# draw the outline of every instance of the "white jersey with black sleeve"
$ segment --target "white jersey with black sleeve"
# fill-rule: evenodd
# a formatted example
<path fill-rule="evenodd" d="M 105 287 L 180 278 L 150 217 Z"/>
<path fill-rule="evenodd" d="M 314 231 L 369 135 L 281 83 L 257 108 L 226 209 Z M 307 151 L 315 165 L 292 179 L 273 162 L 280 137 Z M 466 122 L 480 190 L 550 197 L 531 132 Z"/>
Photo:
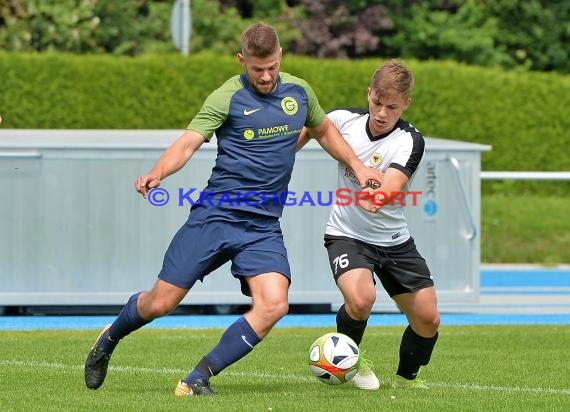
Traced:
<path fill-rule="evenodd" d="M 372 136 L 369 126 L 369 112 L 346 110 L 335 110 L 328 115 L 346 141 L 364 164 L 383 172 L 390 168 L 396 168 L 408 176 L 410 180 L 399 197 L 407 203 L 413 202 L 412 194 L 408 194 L 408 186 L 423 156 L 425 143 L 422 134 L 409 122 L 399 119 L 394 128 L 390 131 L 378 136 Z M 361 190 L 352 170 L 339 162 L 338 169 L 339 191 L 337 191 L 337 200 L 332 208 L 326 228 L 326 235 L 345 236 L 383 247 L 401 244 L 410 238 L 407 221 L 404 215 L 404 207 L 399 200 L 393 200 L 381 207 L 377 213 L 368 212 L 355 204 L 355 192 Z M 351 193 L 352 201 L 348 201 L 347 193 Z"/>

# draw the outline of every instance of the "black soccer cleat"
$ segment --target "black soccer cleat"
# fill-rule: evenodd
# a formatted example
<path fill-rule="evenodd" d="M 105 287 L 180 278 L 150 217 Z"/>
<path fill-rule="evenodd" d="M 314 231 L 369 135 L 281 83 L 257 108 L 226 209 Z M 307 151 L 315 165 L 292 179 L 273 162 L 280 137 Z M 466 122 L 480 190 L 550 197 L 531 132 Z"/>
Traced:
<path fill-rule="evenodd" d="M 175 390 L 175 396 L 179 397 L 194 396 L 211 396 L 216 394 L 211 387 L 208 379 L 199 379 L 188 385 L 185 381 L 179 381 Z"/>
<path fill-rule="evenodd" d="M 85 364 L 85 383 L 88 388 L 95 390 L 99 388 L 103 383 L 107 374 L 108 366 L 111 355 L 107 353 L 99 346 L 99 342 L 104 333 L 108 330 L 110 326 L 107 326 L 101 333 L 88 354 Z"/>

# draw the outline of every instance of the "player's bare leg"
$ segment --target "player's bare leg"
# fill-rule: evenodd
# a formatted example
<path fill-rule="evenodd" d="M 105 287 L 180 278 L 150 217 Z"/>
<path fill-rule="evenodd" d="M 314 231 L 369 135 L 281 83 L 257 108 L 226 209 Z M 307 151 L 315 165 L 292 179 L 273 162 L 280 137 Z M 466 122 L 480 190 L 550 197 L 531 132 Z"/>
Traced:
<path fill-rule="evenodd" d="M 248 322 L 259 337 L 263 339 L 277 322 L 287 314 L 289 309 L 288 300 L 288 295 L 289 281 L 286 277 L 279 273 L 272 272 L 258 276 L 254 276 L 247 278 L 248 284 L 252 294 L 252 309 L 244 315 Z"/>

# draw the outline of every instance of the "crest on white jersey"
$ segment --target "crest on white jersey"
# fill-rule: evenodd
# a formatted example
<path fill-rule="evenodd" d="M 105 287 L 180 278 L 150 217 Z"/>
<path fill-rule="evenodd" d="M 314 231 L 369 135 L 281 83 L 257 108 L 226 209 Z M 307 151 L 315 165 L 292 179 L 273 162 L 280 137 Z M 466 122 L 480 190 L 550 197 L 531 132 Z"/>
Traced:
<path fill-rule="evenodd" d="M 374 166 L 378 166 L 381 163 L 382 159 L 382 155 L 378 152 L 374 152 L 370 159 L 370 163 Z"/>

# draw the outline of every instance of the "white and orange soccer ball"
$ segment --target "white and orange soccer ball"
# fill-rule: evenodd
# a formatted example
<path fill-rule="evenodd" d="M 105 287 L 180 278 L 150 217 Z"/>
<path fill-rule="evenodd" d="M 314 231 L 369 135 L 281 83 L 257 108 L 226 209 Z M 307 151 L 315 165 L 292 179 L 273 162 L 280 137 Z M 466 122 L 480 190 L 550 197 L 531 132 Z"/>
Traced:
<path fill-rule="evenodd" d="M 316 340 L 311 346 L 309 352 L 309 366 L 311 373 L 320 381 L 332 385 L 336 385 L 344 383 L 352 379 L 357 372 L 360 362 L 360 352 L 357 344 L 349 337 L 340 333 L 327 333 Z"/>

